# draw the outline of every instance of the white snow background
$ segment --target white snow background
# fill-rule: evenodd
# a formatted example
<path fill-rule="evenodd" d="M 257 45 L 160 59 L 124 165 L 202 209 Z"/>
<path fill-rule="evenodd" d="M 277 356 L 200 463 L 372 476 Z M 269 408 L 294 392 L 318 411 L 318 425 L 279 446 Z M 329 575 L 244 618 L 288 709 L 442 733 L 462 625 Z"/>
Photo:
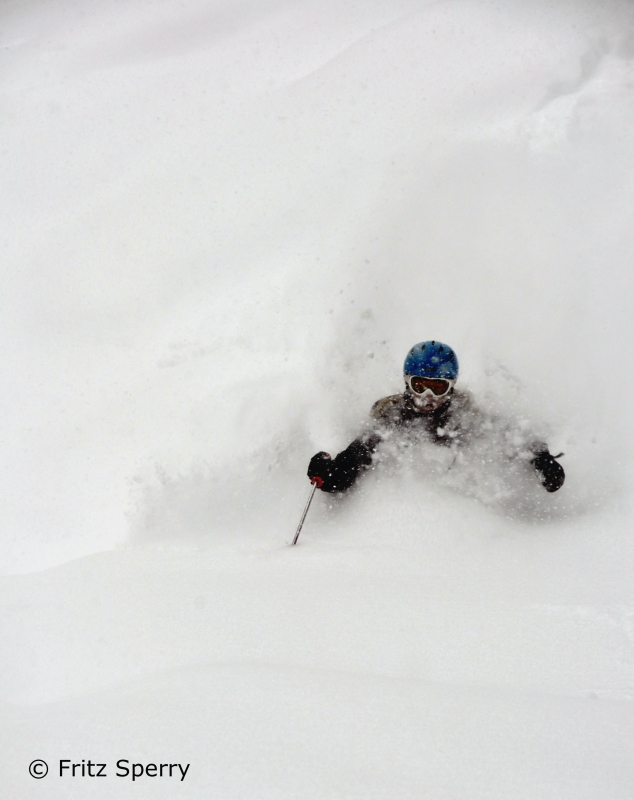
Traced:
<path fill-rule="evenodd" d="M 4 798 L 457 798 L 630 800 L 634 795 L 634 665 L 632 343 L 634 231 L 634 8 L 630 2 L 366 0 L 362 2 L 227 0 L 5 0 L 0 6 L 2 520 L 0 794 Z M 412 343 L 433 338 L 450 343 L 461 360 L 461 382 L 482 404 L 545 436 L 553 452 L 565 451 L 566 485 L 552 496 L 527 476 L 508 475 L 494 450 L 477 452 L 450 478 L 438 452 L 423 448 L 413 463 L 376 470 L 341 502 L 318 493 L 296 549 L 289 546 L 308 493 L 307 462 L 316 450 L 340 451 L 354 437 L 375 399 L 400 390 L 402 361 Z M 186 779 L 115 777 L 120 760 L 191 763 Z M 58 776 L 61 758 L 108 762 L 108 779 Z M 35 782 L 27 768 L 36 757 L 49 761 L 50 775 Z"/>

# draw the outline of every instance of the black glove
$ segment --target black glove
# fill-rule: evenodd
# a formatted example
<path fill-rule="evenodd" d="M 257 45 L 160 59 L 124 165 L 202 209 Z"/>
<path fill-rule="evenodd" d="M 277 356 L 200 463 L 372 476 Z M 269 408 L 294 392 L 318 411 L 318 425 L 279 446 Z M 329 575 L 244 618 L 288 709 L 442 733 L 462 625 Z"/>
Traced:
<path fill-rule="evenodd" d="M 548 492 L 555 492 L 563 485 L 565 478 L 565 474 L 562 466 L 556 461 L 554 456 L 547 449 L 536 453 L 535 457 L 531 462 L 540 476 L 541 482 Z"/>
<path fill-rule="evenodd" d="M 315 477 L 320 478 L 323 483 L 327 482 L 331 474 L 331 467 L 332 463 L 331 456 L 327 453 L 322 451 L 313 456 L 310 461 L 307 473 L 312 482 Z"/>

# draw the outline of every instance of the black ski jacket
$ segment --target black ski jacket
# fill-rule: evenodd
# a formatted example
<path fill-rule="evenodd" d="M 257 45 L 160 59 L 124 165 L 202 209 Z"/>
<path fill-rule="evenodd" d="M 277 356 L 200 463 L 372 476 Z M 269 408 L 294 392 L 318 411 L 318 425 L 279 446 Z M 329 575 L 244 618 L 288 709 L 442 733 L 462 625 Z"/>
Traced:
<path fill-rule="evenodd" d="M 308 475 L 311 480 L 316 477 L 322 481 L 321 490 L 328 492 L 341 492 L 350 488 L 361 474 L 372 465 L 378 445 L 397 431 L 407 438 L 417 438 L 422 436 L 442 446 L 459 447 L 480 434 L 485 427 L 486 421 L 481 413 L 475 406 L 468 392 L 456 391 L 441 407 L 431 414 L 423 414 L 416 407 L 410 394 L 406 392 L 381 399 L 372 407 L 368 429 L 333 459 L 325 452 L 317 453 L 310 461 Z M 550 492 L 556 491 L 563 485 L 565 478 L 564 470 L 550 453 L 545 443 L 527 440 L 516 447 L 523 447 L 539 475 L 543 486 Z"/>

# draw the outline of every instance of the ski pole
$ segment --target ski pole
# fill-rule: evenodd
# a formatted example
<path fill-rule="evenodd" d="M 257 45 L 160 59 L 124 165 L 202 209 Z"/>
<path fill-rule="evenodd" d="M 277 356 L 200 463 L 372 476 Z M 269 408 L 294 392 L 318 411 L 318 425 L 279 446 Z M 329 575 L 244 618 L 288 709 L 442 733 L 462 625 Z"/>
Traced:
<path fill-rule="evenodd" d="M 323 480 L 316 476 L 311 479 L 312 488 L 298 526 L 292 545 L 296 545 L 305 519 L 312 501 L 314 495 L 317 488 L 320 488 L 323 484 Z"/>

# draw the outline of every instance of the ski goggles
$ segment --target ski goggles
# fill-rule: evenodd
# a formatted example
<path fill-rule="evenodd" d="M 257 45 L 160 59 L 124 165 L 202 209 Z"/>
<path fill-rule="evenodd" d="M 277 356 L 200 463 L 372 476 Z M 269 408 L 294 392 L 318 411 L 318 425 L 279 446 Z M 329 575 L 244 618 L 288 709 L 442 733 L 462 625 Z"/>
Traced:
<path fill-rule="evenodd" d="M 419 376 L 405 375 L 406 383 L 414 394 L 421 395 L 428 389 L 437 397 L 443 396 L 449 392 L 455 383 L 454 380 L 439 378 L 434 379 Z"/>

